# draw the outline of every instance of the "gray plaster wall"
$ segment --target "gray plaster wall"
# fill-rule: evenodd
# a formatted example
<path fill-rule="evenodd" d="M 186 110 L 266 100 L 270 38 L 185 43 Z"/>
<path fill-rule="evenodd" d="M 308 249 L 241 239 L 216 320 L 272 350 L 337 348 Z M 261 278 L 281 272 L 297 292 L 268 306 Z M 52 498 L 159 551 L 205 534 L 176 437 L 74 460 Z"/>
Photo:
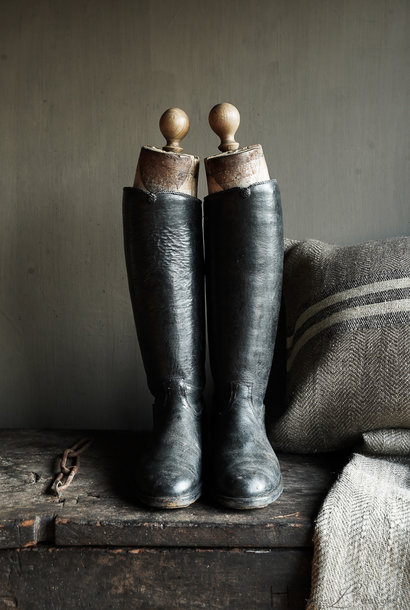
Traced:
<path fill-rule="evenodd" d="M 278 179 L 282 193 L 286 236 L 297 238 L 311 237 L 333 242 L 350 243 L 409 233 L 410 53 L 410 3 L 406 0 L 207 0 L 138 1 L 134 0 L 1 0 L 0 39 L 0 179 L 1 183 L 0 266 L 0 426 L 139 428 L 149 424 L 151 399 L 147 391 L 131 313 L 123 256 L 121 206 L 122 186 L 131 185 L 141 144 L 163 145 L 157 125 L 160 114 L 170 106 L 182 106 L 191 117 L 191 130 L 185 140 L 185 151 L 204 157 L 217 152 L 217 139 L 207 125 L 208 110 L 216 103 L 229 100 L 240 108 L 242 120 L 237 136 L 242 145 L 262 143 L 272 176 Z M 200 197 L 205 195 L 205 176 L 201 168 Z"/>

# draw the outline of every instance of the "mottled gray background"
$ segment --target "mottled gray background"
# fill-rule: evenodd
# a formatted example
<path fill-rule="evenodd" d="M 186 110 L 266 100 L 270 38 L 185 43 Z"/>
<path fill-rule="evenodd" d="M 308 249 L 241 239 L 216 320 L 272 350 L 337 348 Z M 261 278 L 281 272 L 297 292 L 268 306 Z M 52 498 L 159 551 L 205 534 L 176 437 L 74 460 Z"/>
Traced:
<path fill-rule="evenodd" d="M 185 151 L 203 156 L 216 153 L 217 139 L 206 123 L 209 110 L 216 102 L 230 101 L 240 108 L 242 121 L 237 137 L 242 144 L 262 143 L 271 174 L 278 179 L 282 193 L 286 236 L 297 238 L 312 237 L 345 244 L 410 232 L 409 180 L 410 106 L 410 4 L 408 0 L 255 0 L 161 1 L 109 0 L 2 0 L 0 27 L 0 168 L 1 192 L 0 281 L 0 426 L 137 428 L 150 423 L 150 403 L 132 319 L 123 256 L 121 216 L 122 186 L 131 185 L 141 144 L 163 145 L 157 125 L 160 114 L 169 106 L 182 106 L 191 117 L 191 130 L 185 141 Z M 205 176 L 201 168 L 199 196 L 205 195 Z"/>

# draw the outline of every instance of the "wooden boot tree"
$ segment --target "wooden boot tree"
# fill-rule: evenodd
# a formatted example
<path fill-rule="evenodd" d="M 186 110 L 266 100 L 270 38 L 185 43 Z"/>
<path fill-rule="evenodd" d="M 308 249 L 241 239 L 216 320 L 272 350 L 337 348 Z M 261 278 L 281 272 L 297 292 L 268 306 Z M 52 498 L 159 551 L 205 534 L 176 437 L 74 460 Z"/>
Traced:
<path fill-rule="evenodd" d="M 152 193 L 165 192 L 183 193 L 196 197 L 199 166 L 199 157 L 183 153 L 183 149 L 180 144 L 188 132 L 190 124 L 187 114 L 179 108 L 170 108 L 164 112 L 159 121 L 160 130 L 166 140 L 166 145 L 161 149 L 151 146 L 143 146 L 140 153 L 133 186 Z"/>
<path fill-rule="evenodd" d="M 240 115 L 236 107 L 229 103 L 224 102 L 217 105 L 212 108 L 209 115 L 209 122 L 212 130 L 222 139 L 218 149 L 223 153 L 205 158 L 205 165 L 209 194 L 235 187 L 247 187 L 257 182 L 262 182 L 270 179 L 262 147 L 258 144 L 244 147 L 240 147 L 234 138 L 240 123 Z"/>

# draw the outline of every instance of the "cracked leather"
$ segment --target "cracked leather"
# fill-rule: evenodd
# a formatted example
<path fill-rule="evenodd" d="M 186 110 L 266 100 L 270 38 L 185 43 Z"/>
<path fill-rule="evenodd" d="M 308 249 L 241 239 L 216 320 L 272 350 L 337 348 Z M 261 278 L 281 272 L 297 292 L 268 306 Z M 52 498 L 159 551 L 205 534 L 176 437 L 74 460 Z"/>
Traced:
<path fill-rule="evenodd" d="M 137 188 L 125 187 L 123 197 L 123 218 L 125 254 L 130 293 L 139 343 L 150 390 L 155 398 L 153 439 L 150 448 L 139 464 L 136 481 L 138 499 L 151 506 L 169 508 L 185 506 L 196 500 L 201 492 L 201 422 L 205 351 L 204 322 L 204 275 L 201 202 L 192 196 L 175 193 L 148 193 Z"/>
<path fill-rule="evenodd" d="M 263 402 L 272 361 L 280 303 L 283 263 L 283 236 L 280 194 L 276 181 L 272 180 L 243 188 L 233 188 L 206 197 L 204 205 L 208 334 L 211 369 L 215 385 L 213 416 L 212 482 L 218 499 L 221 503 L 234 508 L 255 508 L 265 506 L 276 499 L 283 490 L 279 462 L 266 436 Z"/>

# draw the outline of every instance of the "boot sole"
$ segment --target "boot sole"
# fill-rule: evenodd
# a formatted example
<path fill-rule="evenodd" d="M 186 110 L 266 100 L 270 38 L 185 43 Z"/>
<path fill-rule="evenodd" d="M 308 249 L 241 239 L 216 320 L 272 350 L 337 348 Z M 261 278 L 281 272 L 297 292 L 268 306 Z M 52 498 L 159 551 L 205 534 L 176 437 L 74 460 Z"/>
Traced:
<path fill-rule="evenodd" d="M 239 497 L 231 497 L 220 495 L 216 495 L 216 500 L 221 504 L 229 508 L 244 510 L 263 508 L 265 508 L 279 498 L 283 491 L 283 481 L 281 476 L 278 486 L 269 494 L 259 496 L 238 498 Z"/>
<path fill-rule="evenodd" d="M 178 496 L 156 497 L 152 497 L 139 494 L 137 495 L 137 499 L 143 504 L 153 508 L 164 509 L 177 509 L 186 507 L 198 500 L 201 495 L 201 486 L 194 491 L 184 495 Z"/>

